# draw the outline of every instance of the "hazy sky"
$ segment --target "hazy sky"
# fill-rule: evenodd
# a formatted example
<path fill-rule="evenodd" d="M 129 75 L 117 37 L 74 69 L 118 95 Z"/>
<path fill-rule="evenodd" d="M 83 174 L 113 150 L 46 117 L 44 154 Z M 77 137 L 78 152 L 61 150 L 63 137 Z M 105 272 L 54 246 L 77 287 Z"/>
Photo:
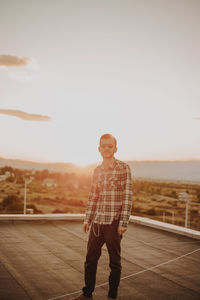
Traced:
<path fill-rule="evenodd" d="M 0 157 L 15 158 L 42 161 L 62 161 L 83 164 L 99 161 L 100 157 L 97 148 L 100 135 L 104 133 L 112 133 L 118 139 L 118 153 L 116 157 L 123 160 L 164 159 L 200 159 L 200 0 L 111 0 L 33 0 L 0 0 Z"/>

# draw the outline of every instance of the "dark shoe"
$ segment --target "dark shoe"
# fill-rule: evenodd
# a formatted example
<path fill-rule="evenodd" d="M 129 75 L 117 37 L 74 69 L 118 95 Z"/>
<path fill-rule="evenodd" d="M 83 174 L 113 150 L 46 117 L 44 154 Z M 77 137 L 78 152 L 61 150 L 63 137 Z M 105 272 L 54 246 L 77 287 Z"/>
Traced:
<path fill-rule="evenodd" d="M 87 297 L 83 295 L 80 295 L 76 297 L 71 300 L 93 300 L 93 297 Z"/>

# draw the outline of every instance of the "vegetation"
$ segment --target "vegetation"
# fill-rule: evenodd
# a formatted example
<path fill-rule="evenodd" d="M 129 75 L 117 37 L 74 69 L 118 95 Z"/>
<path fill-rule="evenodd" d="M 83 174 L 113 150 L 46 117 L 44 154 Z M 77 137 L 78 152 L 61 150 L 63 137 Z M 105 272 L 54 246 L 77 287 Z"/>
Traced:
<path fill-rule="evenodd" d="M 3 181 L 0 181 L 0 213 L 23 213 L 23 208 L 25 181 L 31 179 L 27 186 L 27 208 L 32 208 L 35 213 L 84 213 L 87 202 L 88 193 L 90 186 L 90 176 L 86 175 L 78 175 L 74 173 L 66 173 L 50 172 L 47 170 L 38 171 L 34 172 L 25 170 L 15 169 L 8 167 L 0 168 L 0 175 L 4 175 L 7 171 L 11 174 Z M 12 205 L 6 201 L 7 197 L 12 198 Z"/>
<path fill-rule="evenodd" d="M 67 173 L 51 172 L 47 170 L 38 171 L 34 172 L 20 169 L 14 169 L 11 167 L 0 168 L 0 175 L 8 174 L 7 178 L 0 182 L 0 213 L 23 213 L 25 181 L 29 180 L 27 186 L 27 208 L 32 209 L 33 213 L 84 213 L 86 207 L 91 181 L 91 176 L 85 174 L 79 175 L 72 173 Z M 189 209 L 189 227 L 200 231 L 200 185 L 192 183 L 175 181 L 177 182 L 154 180 L 135 179 L 133 185 L 133 203 L 132 214 L 142 216 L 183 226 L 185 221 L 185 202 L 179 200 L 179 193 L 187 191 L 191 198 Z"/>
<path fill-rule="evenodd" d="M 148 180 L 135 180 L 134 183 L 133 193 L 134 191 L 133 200 L 133 207 L 132 214 L 151 218 L 156 220 L 163 221 L 177 225 L 184 226 L 185 224 L 185 212 L 186 202 L 179 200 L 179 193 L 183 192 L 187 192 L 190 198 L 189 209 L 189 222 L 188 227 L 193 229 L 200 230 L 200 200 L 199 193 L 200 185 L 186 182 L 179 182 Z"/>
<path fill-rule="evenodd" d="M 23 204 L 22 199 L 15 195 L 9 195 L 5 197 L 0 204 L 0 208 L 2 213 L 10 214 L 11 213 L 22 213 L 23 211 Z"/>

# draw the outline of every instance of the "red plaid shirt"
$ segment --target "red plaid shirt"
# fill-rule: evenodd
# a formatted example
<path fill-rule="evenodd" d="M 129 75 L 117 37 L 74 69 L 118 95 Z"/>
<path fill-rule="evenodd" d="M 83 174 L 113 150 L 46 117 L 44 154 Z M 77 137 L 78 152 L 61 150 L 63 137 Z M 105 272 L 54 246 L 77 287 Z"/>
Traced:
<path fill-rule="evenodd" d="M 88 203 L 86 211 L 86 216 L 84 222 L 86 224 L 93 222 L 101 224 L 110 224 L 116 219 L 120 219 L 119 225 L 127 228 L 132 206 L 132 181 L 130 167 L 125 163 L 116 159 L 108 169 L 105 169 L 103 163 L 94 170 L 92 183 L 91 190 L 89 196 Z"/>

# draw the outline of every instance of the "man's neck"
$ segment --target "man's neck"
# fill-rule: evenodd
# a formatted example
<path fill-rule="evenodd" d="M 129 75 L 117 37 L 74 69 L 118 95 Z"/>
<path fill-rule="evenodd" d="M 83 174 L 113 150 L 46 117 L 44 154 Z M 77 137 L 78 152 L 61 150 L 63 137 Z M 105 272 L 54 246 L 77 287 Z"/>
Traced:
<path fill-rule="evenodd" d="M 114 162 L 115 158 L 114 157 L 107 159 L 103 159 L 103 164 L 106 169 L 109 168 L 110 165 Z"/>

